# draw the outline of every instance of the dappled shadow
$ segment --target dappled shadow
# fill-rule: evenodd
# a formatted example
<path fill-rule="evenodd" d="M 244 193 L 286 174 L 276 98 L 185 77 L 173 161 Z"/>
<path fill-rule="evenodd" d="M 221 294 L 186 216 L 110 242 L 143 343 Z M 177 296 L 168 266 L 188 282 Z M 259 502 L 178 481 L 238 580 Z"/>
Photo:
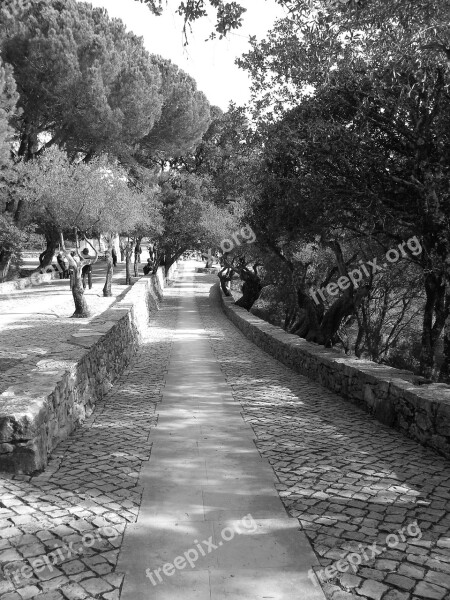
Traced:
<path fill-rule="evenodd" d="M 46 581 L 60 576 L 57 588 L 64 591 L 66 585 L 95 579 L 97 584 L 105 593 L 120 589 L 123 577 L 118 573 L 114 573 L 125 525 L 136 520 L 141 500 L 142 488 L 138 481 L 142 463 L 149 459 L 151 448 L 149 441 L 150 432 L 157 422 L 156 407 L 161 400 L 166 368 L 171 352 L 171 331 L 175 324 L 173 317 L 175 303 L 169 302 L 151 316 L 148 335 L 132 364 L 119 379 L 112 390 L 97 405 L 93 414 L 54 451 L 44 472 L 32 477 L 2 475 L 0 484 L 3 507 L 0 511 L 3 525 L 11 527 L 15 551 L 1 557 L 3 576 L 16 574 L 38 556 L 44 556 L 56 547 L 72 543 L 75 552 L 66 552 L 52 570 L 26 578 L 13 579 L 13 586 L 36 585 L 41 592 L 50 589 Z M 83 544 L 83 538 L 90 535 L 96 540 L 94 544 Z M 67 594 L 73 593 L 73 589 L 67 588 Z M 22 521 L 19 515 L 27 515 Z"/>
<path fill-rule="evenodd" d="M 376 541 L 384 550 L 381 558 L 397 561 L 407 560 L 423 564 L 423 557 L 434 562 L 434 569 L 446 572 L 449 552 L 441 541 L 450 538 L 450 461 L 406 438 L 403 434 L 379 423 L 363 410 L 286 367 L 255 346 L 225 317 L 218 302 L 217 289 L 208 287 L 198 297 L 198 304 L 215 353 L 236 399 L 241 402 L 245 418 L 253 427 L 261 454 L 270 461 L 279 480 L 278 489 L 288 512 L 299 519 L 324 567 L 352 551 L 361 552 L 357 545 L 367 546 Z M 417 520 L 422 532 L 422 542 L 411 536 L 391 549 L 386 547 L 386 536 Z M 381 581 L 387 575 L 371 570 L 378 567 L 378 558 L 364 561 L 365 567 L 357 575 Z"/>
<path fill-rule="evenodd" d="M 123 279 L 122 268 L 116 272 L 113 287 L 113 296 L 106 298 L 101 294 L 104 282 L 105 270 L 102 265 L 94 277 L 93 290 L 86 290 L 86 300 L 93 314 L 88 318 L 78 319 L 71 318 L 74 311 L 73 299 L 68 280 L 54 280 L 50 283 L 17 291 L 13 293 L 0 295 L 0 335 L 3 351 L 1 355 L 4 358 L 13 358 L 15 354 L 20 353 L 20 361 L 27 360 L 27 365 L 22 368 L 29 370 L 39 359 L 70 352 L 71 346 L 69 345 L 71 336 L 118 301 L 130 287 L 118 284 Z M 8 369 L 0 373 L 0 394 L 17 379 Z"/>

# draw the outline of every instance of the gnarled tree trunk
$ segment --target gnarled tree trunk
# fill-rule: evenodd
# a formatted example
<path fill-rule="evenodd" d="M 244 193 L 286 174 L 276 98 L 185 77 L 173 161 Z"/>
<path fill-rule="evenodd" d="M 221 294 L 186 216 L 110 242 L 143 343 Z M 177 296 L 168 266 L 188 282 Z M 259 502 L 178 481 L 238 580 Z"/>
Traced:
<path fill-rule="evenodd" d="M 444 383 L 450 383 L 450 256 L 446 260 L 446 289 L 444 305 L 445 322 L 444 329 L 444 344 L 443 361 L 440 369 L 438 381 Z"/>
<path fill-rule="evenodd" d="M 74 272 L 73 279 L 72 293 L 74 301 L 75 307 L 75 311 L 72 316 L 74 318 L 85 318 L 89 317 L 91 313 L 88 306 L 86 299 L 84 295 L 84 290 L 82 282 L 82 264 L 77 263 L 76 267 L 73 267 Z"/>
<path fill-rule="evenodd" d="M 428 379 L 433 379 L 436 370 L 435 361 L 435 354 L 436 346 L 445 324 L 445 285 L 438 279 L 434 273 L 426 273 L 424 283 L 426 295 L 422 332 L 422 342 L 420 360 L 420 374 Z"/>
<path fill-rule="evenodd" d="M 242 296 L 235 304 L 249 311 L 258 298 L 263 286 L 260 279 L 256 272 L 245 271 L 241 274 L 241 278 L 244 278 L 244 282 L 242 286 Z"/>
<path fill-rule="evenodd" d="M 69 267 L 72 269 L 73 273 L 71 284 L 71 289 L 75 307 L 75 311 L 72 316 L 72 318 L 88 318 L 91 314 L 84 293 L 82 278 L 82 271 L 84 264 L 89 264 L 89 262 L 81 260 L 76 260 L 66 251 L 63 234 L 61 231 L 60 236 L 61 247 L 69 263 Z M 76 232 L 76 245 L 78 250 L 78 238 Z"/>
<path fill-rule="evenodd" d="M 2 250 L 0 253 L 0 282 L 6 281 L 8 274 L 12 258 L 12 251 Z"/>
<path fill-rule="evenodd" d="M 112 254 L 111 249 L 108 249 L 106 253 L 106 262 L 107 268 L 105 284 L 103 288 L 103 297 L 112 297 L 112 281 L 113 277 L 114 269 Z"/>
<path fill-rule="evenodd" d="M 125 284 L 128 285 L 132 285 L 131 264 L 132 255 L 133 251 L 131 243 L 129 243 L 125 248 L 125 252 L 124 250 L 125 255 L 126 273 L 126 279 Z"/>
<path fill-rule="evenodd" d="M 44 268 L 52 264 L 55 253 L 58 247 L 59 237 L 58 231 L 52 229 L 45 232 L 45 236 L 46 242 L 46 248 L 43 253 L 42 252 L 39 257 L 40 269 Z"/>
<path fill-rule="evenodd" d="M 232 296 L 231 289 L 231 282 L 234 272 L 232 269 L 226 267 L 222 268 L 218 274 L 219 279 L 221 288 L 225 296 L 230 297 Z"/>

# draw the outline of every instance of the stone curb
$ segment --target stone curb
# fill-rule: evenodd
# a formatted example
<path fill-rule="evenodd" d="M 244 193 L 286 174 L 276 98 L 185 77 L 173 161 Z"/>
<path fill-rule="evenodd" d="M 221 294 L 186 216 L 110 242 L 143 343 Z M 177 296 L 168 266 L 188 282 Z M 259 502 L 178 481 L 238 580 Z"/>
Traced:
<path fill-rule="evenodd" d="M 425 387 L 416 385 L 412 382 L 414 375 L 410 372 L 396 369 L 369 361 L 347 357 L 334 350 L 324 348 L 287 333 L 281 328 L 270 324 L 239 307 L 235 306 L 233 298 L 225 297 L 217 284 L 216 289 L 220 297 L 222 308 L 227 316 L 251 341 L 285 365 L 363 408 L 381 422 L 400 431 L 425 446 L 430 447 L 450 459 L 450 387 L 444 384 L 430 384 Z"/>
<path fill-rule="evenodd" d="M 56 446 L 92 413 L 96 403 L 110 390 L 115 380 L 124 371 L 139 347 L 151 313 L 158 309 L 167 281 L 175 276 L 176 264 L 166 280 L 161 269 L 154 275 L 142 277 L 111 307 L 87 324 L 81 325 L 79 331 L 68 338 L 56 343 L 53 351 L 23 374 L 23 378 L 0 394 L 0 471 L 29 474 L 46 467 L 49 456 Z"/>
<path fill-rule="evenodd" d="M 0 294 L 5 294 L 10 293 L 14 291 L 19 290 L 38 285 L 45 282 L 49 282 L 53 279 L 59 278 L 59 271 L 50 271 L 43 273 L 34 272 L 31 276 L 0 283 Z"/>

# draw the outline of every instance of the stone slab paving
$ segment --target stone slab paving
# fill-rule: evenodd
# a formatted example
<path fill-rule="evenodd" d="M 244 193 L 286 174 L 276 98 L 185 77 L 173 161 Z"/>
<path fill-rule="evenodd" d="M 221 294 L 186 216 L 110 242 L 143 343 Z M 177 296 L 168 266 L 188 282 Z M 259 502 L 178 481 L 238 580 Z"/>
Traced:
<path fill-rule="evenodd" d="M 126 525 L 125 538 L 117 569 L 126 575 L 120 600 L 174 600 L 190 598 L 197 600 L 261 600 L 266 597 L 275 600 L 326 600 L 320 588 L 315 588 L 308 576 L 308 569 L 318 562 L 305 535 L 300 530 L 297 519 L 288 516 L 275 488 L 276 479 L 267 459 L 261 457 L 253 443 L 254 431 L 242 418 L 240 404 L 234 399 L 213 354 L 196 309 L 191 277 L 187 275 L 175 286 L 182 297 L 178 309 L 178 322 L 156 429 L 151 432 L 152 451 L 150 460 L 142 468 L 140 482 L 144 489 L 142 502 L 137 523 Z"/>
<path fill-rule="evenodd" d="M 72 346 L 65 344 L 66 340 L 84 324 L 103 312 L 115 302 L 118 296 L 128 288 L 125 284 L 125 266 L 119 263 L 115 270 L 112 289 L 113 297 L 104 298 L 102 292 L 106 270 L 106 265 L 102 260 L 93 266 L 93 287 L 85 292 L 87 300 L 93 314 L 89 319 L 70 319 L 75 309 L 68 279 L 55 279 L 50 282 L 7 293 L 0 293 L 0 393 L 20 378 L 23 371 L 30 368 L 40 360 L 57 352 L 69 359 Z"/>
<path fill-rule="evenodd" d="M 260 454 L 269 460 L 279 480 L 277 487 L 288 513 L 297 518 L 309 539 L 321 565 L 318 573 L 327 596 L 332 600 L 395 600 L 450 599 L 450 462 L 373 419 L 366 413 L 315 383 L 293 372 L 252 344 L 223 314 L 216 293 L 205 286 L 199 288 L 197 296 L 198 306 L 215 355 L 233 391 L 233 397 L 242 404 L 245 418 L 254 429 Z"/>

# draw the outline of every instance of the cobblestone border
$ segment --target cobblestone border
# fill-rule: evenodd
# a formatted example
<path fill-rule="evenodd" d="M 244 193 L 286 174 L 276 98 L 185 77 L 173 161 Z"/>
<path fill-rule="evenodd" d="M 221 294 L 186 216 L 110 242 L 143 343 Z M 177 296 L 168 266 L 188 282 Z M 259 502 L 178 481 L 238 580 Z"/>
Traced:
<path fill-rule="evenodd" d="M 444 384 L 430 384 L 425 387 L 416 385 L 412 382 L 414 376 L 411 372 L 399 370 L 364 360 L 346 357 L 336 351 L 317 346 L 266 322 L 234 304 L 233 298 L 225 297 L 217 285 L 217 292 L 220 296 L 223 310 L 229 319 L 255 344 L 287 366 L 365 409 L 382 423 L 395 428 L 425 446 L 428 446 L 450 459 L 450 387 Z"/>
<path fill-rule="evenodd" d="M 29 474 L 45 468 L 51 451 L 91 414 L 95 405 L 111 388 L 114 381 L 124 370 L 139 347 L 151 312 L 158 309 L 166 282 L 163 271 L 159 270 L 157 275 L 143 277 L 110 308 L 87 324 L 81 325 L 79 331 L 65 340 L 55 341 L 55 348 L 29 372 L 24 374 L 20 383 L 10 386 L 0 396 L 0 471 Z M 74 348 L 69 357 L 65 354 L 68 343 Z M 176 268 L 176 264 L 169 273 L 168 280 L 174 277 Z"/>

